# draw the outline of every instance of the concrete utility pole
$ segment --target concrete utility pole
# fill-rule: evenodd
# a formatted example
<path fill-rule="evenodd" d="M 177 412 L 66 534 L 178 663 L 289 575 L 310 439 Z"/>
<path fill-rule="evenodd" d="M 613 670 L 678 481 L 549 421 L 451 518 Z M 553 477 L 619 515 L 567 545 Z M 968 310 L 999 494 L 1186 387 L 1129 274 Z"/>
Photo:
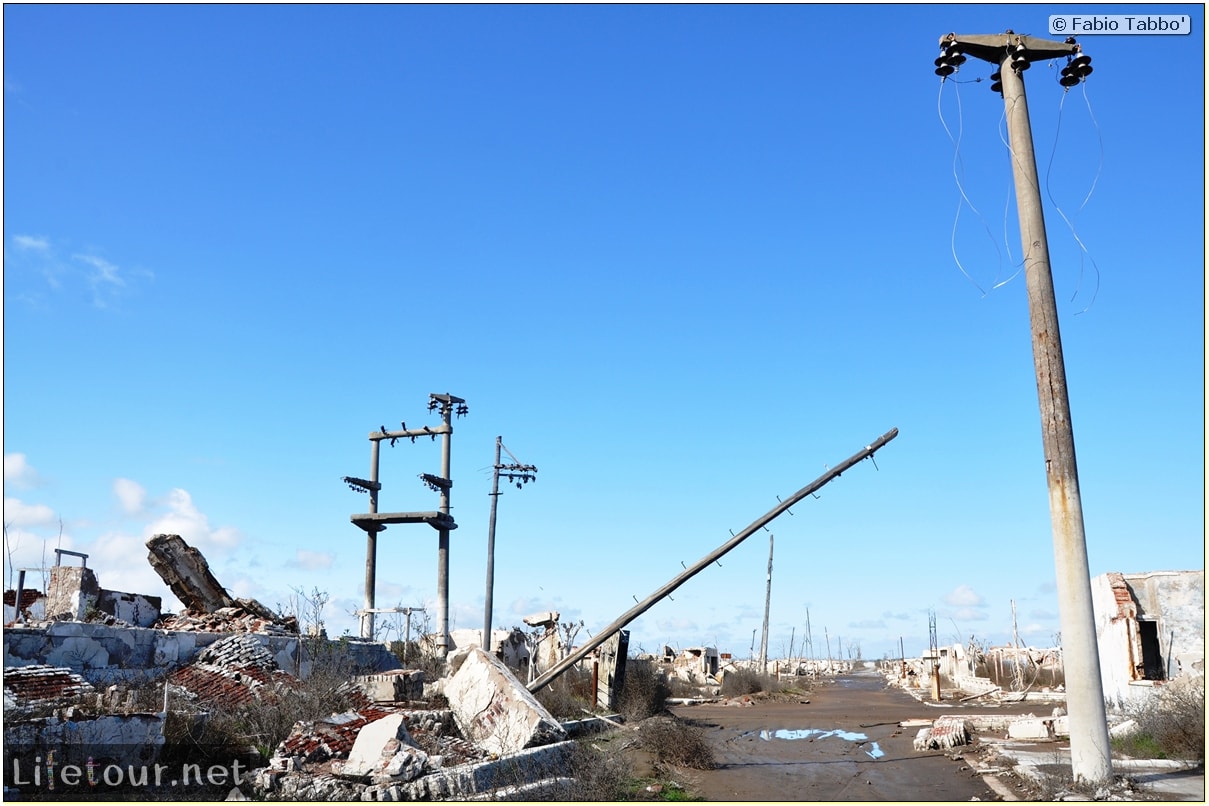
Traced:
<path fill-rule="evenodd" d="M 716 561 L 799 501 L 818 490 L 856 464 L 873 456 L 875 452 L 898 435 L 898 429 L 894 428 L 861 450 L 798 491 L 733 537 L 729 541 L 700 560 L 601 630 L 586 643 L 529 684 L 528 689 L 532 694 L 544 687 L 611 637 L 613 633 L 625 626 L 712 563 Z"/>
<path fill-rule="evenodd" d="M 449 532 L 458 527 L 450 512 L 449 491 L 452 485 L 450 467 L 452 415 L 463 416 L 469 412 L 464 400 L 453 395 L 430 393 L 429 412 L 439 411 L 443 421 L 440 426 L 408 429 L 404 422 L 398 431 L 388 431 L 385 426 L 369 434 L 371 445 L 371 478 L 342 477 L 352 490 L 370 493 L 370 512 L 352 515 L 349 520 L 367 533 L 367 545 L 365 607 L 359 613 L 361 620 L 361 638 L 374 638 L 376 567 L 376 537 L 388 524 L 425 523 L 438 530 L 437 609 L 437 634 L 435 638 L 437 656 L 443 660 L 448 652 L 448 591 Z M 389 440 L 392 446 L 400 439 L 414 440 L 425 436 L 434 441 L 438 435 L 442 437 L 442 456 L 441 475 L 421 474 L 422 482 L 440 495 L 438 512 L 378 512 L 379 474 L 379 449 L 381 441 Z"/>
<path fill-rule="evenodd" d="M 940 40 L 943 55 L 937 60 L 937 73 L 944 78 L 965 59 L 963 53 L 999 66 L 993 88 L 1002 92 L 1005 103 L 1023 253 L 1041 423 L 1046 476 L 1048 483 L 1071 739 L 1073 779 L 1101 785 L 1112 780 L 1111 748 L 1107 727 L 1074 442 L 1061 339 L 1023 75 L 1031 62 L 1067 58 L 1060 84 L 1069 89 L 1091 73 L 1090 60 L 1071 37 L 1061 43 L 1006 32 L 995 35 L 947 35 Z"/>
<path fill-rule="evenodd" d="M 767 670 L 770 607 L 773 561 L 773 543 L 774 535 L 770 532 L 770 546 L 767 573 L 766 596 L 760 648 L 760 674 L 766 674 Z"/>
<path fill-rule="evenodd" d="M 497 505 L 499 494 L 499 481 L 501 474 L 511 482 L 515 482 L 519 490 L 524 484 L 536 480 L 537 467 L 520 463 L 508 452 L 514 463 L 506 465 L 501 464 L 501 450 L 508 451 L 502 444 L 502 437 L 497 436 L 495 454 L 488 537 L 484 626 L 483 630 L 482 647 L 486 652 L 492 652 L 491 637 L 493 607 L 494 552 Z"/>

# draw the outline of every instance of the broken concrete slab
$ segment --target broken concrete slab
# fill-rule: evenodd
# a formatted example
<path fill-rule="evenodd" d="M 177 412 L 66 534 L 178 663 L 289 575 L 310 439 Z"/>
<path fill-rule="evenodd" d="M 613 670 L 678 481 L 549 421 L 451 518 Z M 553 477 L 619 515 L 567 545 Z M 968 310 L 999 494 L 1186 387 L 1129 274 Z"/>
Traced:
<path fill-rule="evenodd" d="M 371 675 L 361 675 L 351 678 L 352 684 L 358 687 L 373 702 L 401 702 L 422 699 L 424 695 L 425 676 L 423 670 L 413 669 L 399 669 Z"/>
<path fill-rule="evenodd" d="M 478 744 L 486 751 L 500 756 L 515 753 L 527 748 L 564 741 L 567 735 L 560 724 L 506 667 L 501 661 L 476 646 L 453 653 L 448 661 L 450 671 L 444 689 L 456 722 L 464 737 Z"/>
<path fill-rule="evenodd" d="M 203 612 L 212 612 L 220 608 L 235 606 L 235 601 L 218 582 L 212 573 L 205 559 L 198 550 L 187 545 L 179 535 L 156 534 L 146 542 L 149 552 L 148 561 L 176 596 L 187 608 Z"/>
<path fill-rule="evenodd" d="M 960 717 L 946 715 L 935 720 L 931 728 L 922 728 L 918 733 L 913 743 L 914 748 L 918 751 L 945 749 L 968 744 L 970 740 L 970 731 L 966 720 Z"/>
<path fill-rule="evenodd" d="M 407 729 L 406 718 L 401 712 L 388 715 L 362 726 L 357 735 L 347 760 L 339 773 L 350 776 L 368 776 L 382 763 L 383 755 L 392 755 L 399 750 L 402 745 L 416 746 Z"/>
<path fill-rule="evenodd" d="M 149 551 L 148 560 L 150 564 L 186 608 L 202 613 L 215 613 L 224 608 L 241 608 L 256 617 L 270 621 L 278 621 L 278 615 L 254 599 L 236 599 L 230 596 L 214 576 L 203 555 L 196 548 L 188 546 L 179 535 L 159 534 L 149 539 L 146 544 Z"/>

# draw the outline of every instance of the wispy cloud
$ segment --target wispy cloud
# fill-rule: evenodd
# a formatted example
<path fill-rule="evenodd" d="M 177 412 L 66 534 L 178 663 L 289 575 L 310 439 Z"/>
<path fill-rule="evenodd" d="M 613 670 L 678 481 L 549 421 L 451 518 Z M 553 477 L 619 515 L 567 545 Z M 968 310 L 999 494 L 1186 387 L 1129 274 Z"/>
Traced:
<path fill-rule="evenodd" d="M 94 250 L 70 252 L 70 258 L 63 257 L 67 250 L 45 235 L 18 234 L 11 237 L 5 251 L 6 269 L 15 269 L 9 275 L 16 277 L 23 271 L 33 276 L 40 276 L 46 285 L 36 284 L 26 288 L 16 288 L 14 282 L 10 282 L 9 296 L 26 300 L 35 305 L 45 305 L 50 298 L 43 296 L 47 286 L 53 291 L 74 285 L 84 285 L 91 293 L 91 304 L 97 308 L 111 308 L 121 297 L 134 293 L 142 282 L 153 280 L 155 275 L 148 270 L 123 266 Z"/>
<path fill-rule="evenodd" d="M 18 248 L 23 250 L 44 251 L 48 251 L 50 247 L 48 239 L 42 237 L 23 235 L 16 235 L 14 238 L 14 243 Z"/>
<path fill-rule="evenodd" d="M 39 474 L 29 463 L 25 454 L 21 453 L 10 453 L 4 455 L 4 463 L 3 474 L 5 486 L 21 489 L 31 488 L 39 485 L 41 481 Z"/>
<path fill-rule="evenodd" d="M 113 490 L 118 499 L 124 512 L 131 515 L 137 515 L 143 511 L 147 493 L 143 486 L 132 480 L 118 477 L 113 484 Z"/>
<path fill-rule="evenodd" d="M 287 563 L 288 566 L 305 570 L 318 570 L 331 568 L 334 561 L 334 555 L 327 552 L 316 552 L 303 549 L 297 549 L 295 558 Z"/>
<path fill-rule="evenodd" d="M 963 584 L 956 588 L 944 597 L 944 602 L 949 605 L 955 607 L 985 607 L 985 601 L 983 597 L 977 593 L 968 585 Z"/>
<path fill-rule="evenodd" d="M 17 498 L 5 497 L 4 502 L 4 522 L 6 526 L 25 527 L 47 525 L 56 522 L 55 512 L 51 507 L 41 504 L 27 504 Z"/>

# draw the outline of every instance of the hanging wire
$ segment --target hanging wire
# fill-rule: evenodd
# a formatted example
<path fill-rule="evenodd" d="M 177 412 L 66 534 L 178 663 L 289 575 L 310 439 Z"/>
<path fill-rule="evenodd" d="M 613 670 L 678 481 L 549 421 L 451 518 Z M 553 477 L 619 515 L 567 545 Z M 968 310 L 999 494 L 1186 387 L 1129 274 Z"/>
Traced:
<path fill-rule="evenodd" d="M 964 187 L 963 178 L 965 171 L 960 149 L 960 144 L 963 132 L 963 119 L 960 92 L 955 86 L 954 92 L 958 111 L 957 133 L 956 137 L 945 120 L 942 103 L 945 82 L 941 82 L 937 105 L 939 119 L 947 135 L 954 146 L 953 176 L 959 192 L 959 198 L 951 233 L 951 251 L 955 262 L 960 271 L 980 293 L 984 298 L 987 293 L 982 287 L 966 270 L 957 253 L 956 237 L 963 205 L 968 205 L 982 223 L 988 237 L 994 246 L 1002 268 L 1003 256 L 983 216 L 970 199 Z"/>
<path fill-rule="evenodd" d="M 1059 104 L 1057 124 L 1055 130 L 1054 142 L 1046 172 L 1046 191 L 1053 206 L 1067 226 L 1080 251 L 1080 265 L 1078 279 L 1071 301 L 1078 297 L 1083 281 L 1086 264 L 1090 263 L 1094 271 L 1095 285 L 1090 302 L 1074 315 L 1079 315 L 1089 310 L 1097 298 L 1100 282 L 1100 273 L 1097 264 L 1078 233 L 1074 221 L 1086 206 L 1094 193 L 1103 169 L 1104 153 L 1102 134 L 1086 93 L 1086 82 L 1081 82 L 1083 87 L 1083 97 L 1095 129 L 1099 146 L 1099 158 L 1095 176 L 1086 195 L 1073 215 L 1069 218 L 1054 198 L 1050 185 L 1050 180 L 1054 165 L 1062 126 L 1065 100 L 1068 93 L 1064 91 Z"/>
<path fill-rule="evenodd" d="M 1013 259 L 1011 252 L 1011 238 L 1009 233 L 1010 221 L 1010 212 L 1014 195 L 1013 187 L 1009 186 L 1006 192 L 1003 217 L 1003 239 L 1008 257 L 1008 265 L 1016 269 L 1005 280 L 997 281 L 992 287 L 992 291 L 1010 283 L 1022 273 L 1024 265 L 1023 259 L 1018 262 Z M 1005 133 L 1006 121 L 1006 105 L 1002 111 L 997 126 L 997 132 L 1000 140 L 1011 156 L 1012 149 Z"/>

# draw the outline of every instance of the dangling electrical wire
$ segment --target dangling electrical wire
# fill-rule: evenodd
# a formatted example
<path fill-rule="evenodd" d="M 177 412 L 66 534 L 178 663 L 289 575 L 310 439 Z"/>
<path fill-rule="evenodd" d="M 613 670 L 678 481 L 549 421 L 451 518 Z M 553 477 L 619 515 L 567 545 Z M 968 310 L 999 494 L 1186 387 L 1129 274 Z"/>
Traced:
<path fill-rule="evenodd" d="M 1068 217 L 1054 198 L 1050 185 L 1050 178 L 1052 173 L 1062 126 L 1065 100 L 1068 93 L 1064 91 L 1059 103 L 1058 116 L 1055 132 L 1054 142 L 1046 172 L 1046 192 L 1055 209 L 1066 224 L 1080 251 L 1080 269 L 1075 291 L 1071 298 L 1072 303 L 1077 296 L 1082 285 L 1086 262 L 1090 262 L 1095 274 L 1095 288 L 1092 293 L 1091 301 L 1075 315 L 1083 314 L 1093 305 L 1098 294 L 1100 279 L 1100 273 L 1097 264 L 1078 233 L 1073 219 L 1078 217 L 1093 195 L 1103 169 L 1104 155 L 1102 135 L 1087 96 L 1085 81 L 1083 85 L 1083 94 L 1089 115 L 1094 125 L 1099 145 L 1099 159 L 1095 176 L 1087 193 L 1072 217 Z"/>
<path fill-rule="evenodd" d="M 1003 218 L 1003 237 L 1009 265 L 1014 267 L 1015 271 L 1007 278 L 997 282 L 991 288 L 995 290 L 1010 283 L 1023 271 L 1024 261 L 1015 262 L 1011 253 L 1011 239 L 1009 235 L 1009 226 L 1010 212 L 1014 195 L 1013 189 L 1009 186 L 1005 198 Z M 1006 105 L 997 124 L 997 131 L 999 138 L 1008 152 L 1010 157 L 1014 160 L 1014 154 L 1010 144 L 1004 132 L 1006 124 Z"/>
<path fill-rule="evenodd" d="M 961 272 L 985 298 L 986 292 L 966 270 L 957 254 L 956 238 L 962 207 L 966 204 L 977 215 L 996 250 L 1002 269 L 1002 254 L 983 216 L 968 197 L 963 184 L 964 166 L 960 151 L 960 143 L 963 131 L 963 122 L 960 91 L 955 89 L 958 114 L 957 134 L 956 138 L 944 118 L 942 103 L 944 84 L 949 82 L 942 81 L 938 96 L 938 115 L 943 128 L 954 146 L 953 175 L 960 195 L 951 233 L 951 250 L 956 264 Z"/>

